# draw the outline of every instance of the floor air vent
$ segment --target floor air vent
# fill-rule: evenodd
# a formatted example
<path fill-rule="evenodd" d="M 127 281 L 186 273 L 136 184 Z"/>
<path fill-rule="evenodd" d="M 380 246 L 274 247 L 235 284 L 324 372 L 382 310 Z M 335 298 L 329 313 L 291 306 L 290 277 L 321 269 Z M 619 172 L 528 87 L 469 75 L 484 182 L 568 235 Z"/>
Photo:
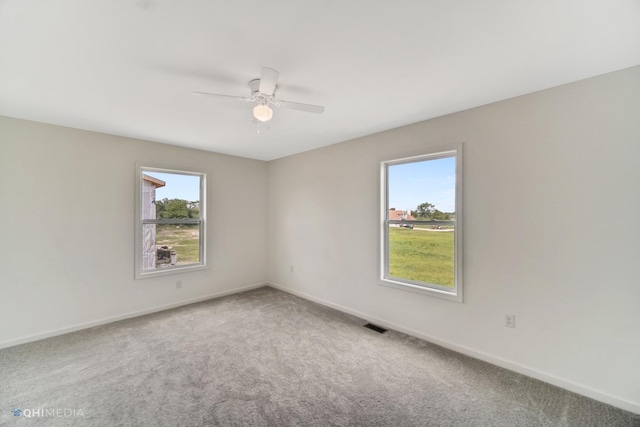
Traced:
<path fill-rule="evenodd" d="M 382 334 L 388 331 L 388 330 L 379 326 L 369 323 L 368 323 L 363 326 L 365 327 L 381 334 Z"/>

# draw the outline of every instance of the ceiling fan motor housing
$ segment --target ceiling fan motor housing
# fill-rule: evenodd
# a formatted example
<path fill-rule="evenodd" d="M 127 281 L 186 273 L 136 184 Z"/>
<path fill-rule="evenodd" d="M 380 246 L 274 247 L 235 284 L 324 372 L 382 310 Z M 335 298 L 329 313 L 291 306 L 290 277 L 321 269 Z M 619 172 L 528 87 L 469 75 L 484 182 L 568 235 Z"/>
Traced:
<path fill-rule="evenodd" d="M 249 87 L 251 91 L 251 95 L 256 98 L 258 99 L 263 98 L 273 98 L 277 89 L 277 85 L 275 88 L 272 94 L 266 94 L 262 93 L 259 91 L 260 83 L 260 79 L 254 79 L 249 82 Z"/>

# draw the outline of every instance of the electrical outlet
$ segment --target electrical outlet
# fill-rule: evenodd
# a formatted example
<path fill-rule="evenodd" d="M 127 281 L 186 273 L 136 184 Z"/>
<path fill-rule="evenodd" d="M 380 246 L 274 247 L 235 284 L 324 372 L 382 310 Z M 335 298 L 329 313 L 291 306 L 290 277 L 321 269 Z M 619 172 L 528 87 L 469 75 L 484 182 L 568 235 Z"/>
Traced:
<path fill-rule="evenodd" d="M 515 328 L 515 318 L 516 318 L 515 314 L 505 314 L 505 325 L 506 327 Z"/>
<path fill-rule="evenodd" d="M 182 289 L 182 281 L 178 280 L 177 282 L 176 280 L 176 289 Z"/>
<path fill-rule="evenodd" d="M 294 266 L 292 265 L 290 265 L 290 273 L 293 273 L 294 271 Z"/>

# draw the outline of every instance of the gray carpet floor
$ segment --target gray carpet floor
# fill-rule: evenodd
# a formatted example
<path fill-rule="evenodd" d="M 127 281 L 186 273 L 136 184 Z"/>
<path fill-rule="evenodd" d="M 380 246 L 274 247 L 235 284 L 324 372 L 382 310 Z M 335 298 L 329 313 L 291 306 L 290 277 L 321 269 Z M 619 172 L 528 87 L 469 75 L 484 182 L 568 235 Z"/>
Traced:
<path fill-rule="evenodd" d="M 640 426 L 638 416 L 394 331 L 380 334 L 363 327 L 365 321 L 268 287 L 0 350 L 0 425 L 95 426 L 511 426 Z M 53 410 L 67 409 L 75 412 L 57 412 L 52 418 Z M 16 409 L 24 410 L 20 417 L 13 414 Z M 34 416 L 37 409 L 48 416 Z"/>

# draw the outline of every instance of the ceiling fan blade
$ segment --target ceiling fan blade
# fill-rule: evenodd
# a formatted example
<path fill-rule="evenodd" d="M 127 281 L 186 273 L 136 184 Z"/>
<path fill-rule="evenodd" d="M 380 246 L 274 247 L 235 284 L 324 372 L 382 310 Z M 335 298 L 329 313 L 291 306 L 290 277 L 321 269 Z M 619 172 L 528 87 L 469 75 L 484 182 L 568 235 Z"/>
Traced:
<path fill-rule="evenodd" d="M 276 88 L 276 84 L 279 76 L 279 73 L 275 70 L 267 67 L 263 67 L 261 74 L 259 90 L 262 93 L 266 95 L 273 95 Z"/>
<path fill-rule="evenodd" d="M 212 97 L 217 98 L 223 98 L 234 99 L 239 101 L 248 102 L 252 102 L 255 100 L 252 98 L 250 98 L 235 96 L 219 94 L 201 92 L 193 91 L 192 94 L 200 96 Z"/>
<path fill-rule="evenodd" d="M 314 113 L 320 114 L 320 113 L 324 112 L 325 108 L 321 106 L 285 101 L 276 101 L 275 104 L 280 107 L 296 110 Z"/>

